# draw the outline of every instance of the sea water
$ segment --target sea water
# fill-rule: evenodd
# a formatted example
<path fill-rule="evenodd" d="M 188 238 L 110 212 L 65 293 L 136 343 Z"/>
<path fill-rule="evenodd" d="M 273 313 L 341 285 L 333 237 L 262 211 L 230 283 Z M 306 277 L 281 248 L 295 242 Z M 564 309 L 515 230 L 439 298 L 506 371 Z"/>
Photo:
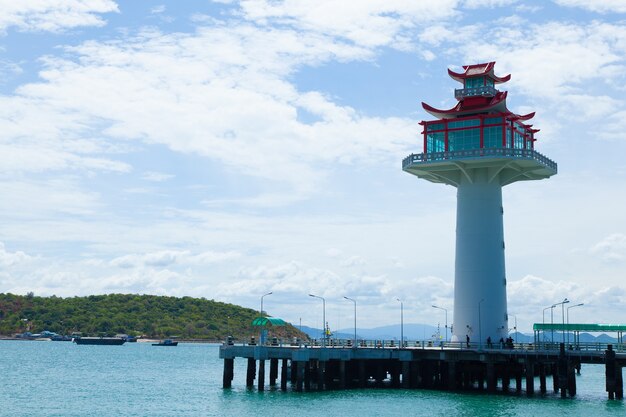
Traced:
<path fill-rule="evenodd" d="M 562 400 L 559 395 L 551 393 L 528 398 L 524 395 L 502 394 L 453 393 L 440 391 L 392 389 L 368 389 L 299 393 L 267 387 L 265 392 L 245 388 L 246 359 L 235 359 L 233 389 L 221 389 L 223 364 L 218 355 L 219 345 L 181 343 L 176 347 L 154 347 L 147 343 L 128 343 L 122 346 L 102 346 L 78 345 L 68 342 L 0 341 L 0 416 L 281 416 L 448 416 L 452 417 L 477 416 L 601 416 L 626 415 L 626 407 L 622 401 L 609 401 L 604 390 L 604 367 L 596 365 L 583 365 L 582 374 L 577 377 L 577 398 Z"/>

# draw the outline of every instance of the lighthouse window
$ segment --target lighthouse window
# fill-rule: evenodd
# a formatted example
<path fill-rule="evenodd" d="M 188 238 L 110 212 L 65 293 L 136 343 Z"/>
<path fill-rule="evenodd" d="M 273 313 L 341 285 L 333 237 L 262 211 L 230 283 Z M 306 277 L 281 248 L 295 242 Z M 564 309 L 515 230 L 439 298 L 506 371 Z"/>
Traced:
<path fill-rule="evenodd" d="M 434 123 L 436 124 L 431 124 L 427 125 L 427 131 L 431 131 L 442 130 L 444 129 L 444 124 L 442 123 Z"/>
<path fill-rule="evenodd" d="M 489 125 L 502 123 L 502 119 L 501 117 L 497 117 L 495 118 L 486 118 L 484 123 Z"/>
<path fill-rule="evenodd" d="M 502 126 L 496 126 L 494 127 L 484 127 L 484 148 L 497 148 L 502 147 Z"/>
<path fill-rule="evenodd" d="M 479 149 L 480 147 L 480 129 L 465 129 L 467 130 L 450 131 L 448 135 L 449 143 L 449 150 L 452 151 Z"/>
<path fill-rule="evenodd" d="M 457 128 L 470 127 L 479 126 L 480 124 L 480 120 L 478 119 L 468 119 L 466 120 L 456 121 L 448 123 L 448 128 L 451 129 Z"/>
<path fill-rule="evenodd" d="M 484 78 L 482 77 L 477 77 L 473 78 L 469 78 L 465 80 L 465 87 L 466 89 L 473 88 L 482 87 L 484 84 Z"/>
<path fill-rule="evenodd" d="M 427 136 L 427 148 L 426 153 L 438 152 L 445 152 L 445 132 L 439 132 L 437 133 L 429 133 Z"/>
<path fill-rule="evenodd" d="M 521 134 L 517 131 L 515 131 L 514 138 L 514 148 L 517 149 L 524 149 L 524 138 L 522 134 Z"/>

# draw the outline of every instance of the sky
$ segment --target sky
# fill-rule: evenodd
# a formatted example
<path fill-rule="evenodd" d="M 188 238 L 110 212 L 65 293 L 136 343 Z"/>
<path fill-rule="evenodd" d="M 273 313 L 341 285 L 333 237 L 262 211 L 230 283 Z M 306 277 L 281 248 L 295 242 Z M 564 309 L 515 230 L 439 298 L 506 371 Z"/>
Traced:
<path fill-rule="evenodd" d="M 421 101 L 440 108 L 453 107 L 456 82 L 448 77 L 447 68 L 460 71 L 462 65 L 496 61 L 496 75 L 512 74 L 512 80 L 498 88 L 508 91 L 508 108 L 521 115 L 535 110 L 536 150 L 559 164 L 559 174 L 547 180 L 516 183 L 503 189 L 510 326 L 526 332 L 543 319 L 544 308 L 567 298 L 581 307 L 569 311 L 570 322 L 626 323 L 626 65 L 626 3 L 622 0 L 251 0 L 127 1 L 101 0 L 0 0 L 0 292 L 65 296 L 128 293 L 202 297 L 258 309 L 263 293 L 266 312 L 291 322 L 321 328 L 322 302 L 307 295 L 324 296 L 330 329 L 351 328 L 354 306 L 344 296 L 357 300 L 359 328 L 399 323 L 401 299 L 406 323 L 445 324 L 444 307 L 452 321 L 453 302 L 456 189 L 422 180 L 401 171 L 401 160 L 422 150 L 420 121 L 433 118 L 422 110 Z M 553 321 L 562 320 L 560 308 L 553 310 Z"/>

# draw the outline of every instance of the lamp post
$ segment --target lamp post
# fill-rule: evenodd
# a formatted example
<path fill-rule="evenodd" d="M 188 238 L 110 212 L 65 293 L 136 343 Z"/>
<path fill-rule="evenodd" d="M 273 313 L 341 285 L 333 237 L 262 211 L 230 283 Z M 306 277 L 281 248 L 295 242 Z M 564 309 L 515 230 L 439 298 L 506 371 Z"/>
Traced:
<path fill-rule="evenodd" d="M 481 303 L 484 302 L 484 299 L 481 299 L 478 304 L 479 328 L 479 338 L 480 342 L 479 344 L 479 348 L 482 349 L 482 342 L 483 344 L 482 337 L 482 332 L 481 313 Z"/>
<path fill-rule="evenodd" d="M 517 327 L 517 320 L 516 315 L 513 315 L 515 322 L 514 328 L 515 332 L 515 342 L 517 345 L 517 332 L 518 334 Z"/>
<path fill-rule="evenodd" d="M 354 338 L 353 347 L 356 348 L 357 346 L 357 305 L 356 300 L 353 299 L 345 296 L 343 298 L 352 302 L 353 302 L 354 306 Z"/>
<path fill-rule="evenodd" d="M 265 296 L 272 295 L 273 293 L 274 292 L 269 292 L 261 296 L 260 309 L 261 307 L 260 314 L 262 317 L 264 313 L 263 304 L 263 300 Z"/>
<path fill-rule="evenodd" d="M 571 302 L 566 298 L 561 302 L 557 303 L 555 303 L 553 307 L 556 307 L 557 305 L 561 305 L 562 309 L 562 342 L 565 346 L 565 317 L 564 304 Z"/>
<path fill-rule="evenodd" d="M 326 347 L 326 329 L 325 310 L 325 300 L 323 297 L 311 294 L 308 295 L 311 297 L 321 299 L 323 303 L 323 323 L 322 330 L 323 332 L 322 347 Z"/>
<path fill-rule="evenodd" d="M 398 298 L 396 298 L 396 301 L 400 302 L 401 312 L 401 338 L 400 347 L 403 347 L 404 343 L 403 326 L 403 301 Z"/>
<path fill-rule="evenodd" d="M 553 319 L 553 310 L 556 306 L 558 304 L 555 304 L 550 307 L 551 315 L 551 342 L 553 345 L 554 341 L 554 336 Z"/>
<path fill-rule="evenodd" d="M 448 313 L 447 309 L 434 305 L 430 306 L 437 309 L 445 310 L 445 339 L 447 343 L 448 341 L 448 316 L 447 312 Z"/>
<path fill-rule="evenodd" d="M 542 331 L 543 333 L 543 338 L 544 346 L 546 341 L 545 328 L 545 312 L 548 308 L 549 309 L 553 307 L 549 306 L 543 309 L 542 318 L 542 323 L 544 327 Z M 545 349 L 545 346 L 544 347 Z"/>
<path fill-rule="evenodd" d="M 569 327 L 569 309 L 577 307 L 582 306 L 585 304 L 583 303 L 578 303 L 580 304 L 573 305 L 568 307 L 567 310 L 567 324 Z M 569 344 L 569 331 L 568 329 L 567 340 L 568 346 Z"/>

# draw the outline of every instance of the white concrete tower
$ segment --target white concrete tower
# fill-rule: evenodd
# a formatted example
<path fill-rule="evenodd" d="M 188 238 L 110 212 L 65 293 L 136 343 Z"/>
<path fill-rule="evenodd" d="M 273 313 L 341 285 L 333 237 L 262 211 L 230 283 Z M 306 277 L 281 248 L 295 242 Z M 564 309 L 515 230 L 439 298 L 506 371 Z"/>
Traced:
<path fill-rule="evenodd" d="M 511 76 L 501 77 L 494 75 L 494 62 L 483 64 L 464 66 L 464 73 L 448 72 L 453 79 L 462 83 L 464 88 L 454 91 L 458 104 L 450 110 L 438 110 L 422 102 L 424 109 L 438 119 L 419 123 L 424 127 L 424 153 L 409 155 L 403 162 L 403 170 L 432 182 L 451 185 L 457 188 L 457 210 L 454 306 L 452 340 L 465 342 L 468 335 L 472 343 L 485 344 L 488 337 L 496 345 L 501 338 L 507 339 L 508 325 L 503 224 L 502 187 L 518 181 L 545 179 L 557 173 L 557 164 L 534 150 L 535 133 L 539 131 L 526 124 L 535 114 L 515 115 L 506 108 L 507 93 L 496 90 L 495 85 L 508 81 Z"/>

